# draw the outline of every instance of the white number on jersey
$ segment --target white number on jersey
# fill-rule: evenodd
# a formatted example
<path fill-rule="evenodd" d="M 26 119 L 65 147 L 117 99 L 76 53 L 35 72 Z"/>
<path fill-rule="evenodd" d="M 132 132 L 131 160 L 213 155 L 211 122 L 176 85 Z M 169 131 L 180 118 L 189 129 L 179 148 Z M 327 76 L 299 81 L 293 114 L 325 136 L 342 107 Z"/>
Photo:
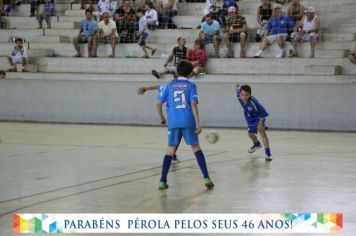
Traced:
<path fill-rule="evenodd" d="M 180 103 L 174 107 L 176 108 L 174 109 L 185 109 L 186 107 L 186 99 L 184 91 L 174 91 L 174 102 L 176 103 Z"/>

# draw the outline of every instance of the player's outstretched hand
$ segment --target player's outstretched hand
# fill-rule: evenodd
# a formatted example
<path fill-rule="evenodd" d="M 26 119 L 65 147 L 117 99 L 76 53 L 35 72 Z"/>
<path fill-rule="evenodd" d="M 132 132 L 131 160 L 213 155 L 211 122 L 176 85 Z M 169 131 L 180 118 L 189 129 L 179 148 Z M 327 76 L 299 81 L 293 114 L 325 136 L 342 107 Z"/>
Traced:
<path fill-rule="evenodd" d="M 166 120 L 165 117 L 161 117 L 161 123 L 160 121 L 161 125 L 165 125 L 166 124 Z"/>
<path fill-rule="evenodd" d="M 144 95 L 144 94 L 146 91 L 145 87 L 141 87 L 137 89 L 137 95 Z"/>
<path fill-rule="evenodd" d="M 197 125 L 196 128 L 195 134 L 196 132 L 196 134 L 200 134 L 202 131 L 202 130 L 201 126 Z"/>

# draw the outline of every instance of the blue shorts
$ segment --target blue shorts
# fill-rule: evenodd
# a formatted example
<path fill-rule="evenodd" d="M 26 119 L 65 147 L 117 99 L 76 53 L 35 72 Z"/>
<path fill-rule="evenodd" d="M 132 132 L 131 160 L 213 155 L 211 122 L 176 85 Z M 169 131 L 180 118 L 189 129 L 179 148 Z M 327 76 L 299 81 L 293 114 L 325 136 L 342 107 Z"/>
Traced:
<path fill-rule="evenodd" d="M 171 146 L 178 146 L 182 138 L 183 137 L 187 145 L 194 145 L 199 144 L 198 134 L 195 133 L 195 128 L 176 128 L 172 129 L 168 129 L 168 145 Z"/>
<path fill-rule="evenodd" d="M 144 32 L 140 34 L 138 41 L 138 45 L 143 46 L 147 45 L 146 44 L 146 40 L 148 36 L 148 33 L 146 32 Z"/>
<path fill-rule="evenodd" d="M 258 127 L 259 121 L 262 119 L 260 119 L 255 123 L 248 123 L 248 125 L 247 129 L 249 134 L 257 134 L 258 132 Z M 263 128 L 266 130 L 268 130 L 268 127 L 265 126 L 265 119 L 263 119 Z"/>

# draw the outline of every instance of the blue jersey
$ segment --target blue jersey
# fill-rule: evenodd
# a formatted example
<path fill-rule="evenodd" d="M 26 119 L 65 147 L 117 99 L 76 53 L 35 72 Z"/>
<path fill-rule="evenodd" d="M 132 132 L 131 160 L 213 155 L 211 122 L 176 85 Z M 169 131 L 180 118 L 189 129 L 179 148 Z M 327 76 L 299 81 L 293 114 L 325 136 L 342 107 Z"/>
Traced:
<path fill-rule="evenodd" d="M 194 115 L 192 109 L 191 102 L 197 102 L 198 104 L 198 99 L 196 85 L 192 82 L 185 78 L 179 77 L 178 79 L 173 81 L 167 85 L 165 89 L 161 92 L 159 94 L 157 98 L 160 103 L 166 103 L 166 107 L 168 124 L 168 129 L 181 128 L 195 128 L 196 126 Z"/>
<path fill-rule="evenodd" d="M 251 96 L 247 103 L 244 103 L 241 98 L 240 95 L 240 91 L 238 87 L 236 90 L 237 99 L 239 100 L 239 101 L 244 110 L 244 112 L 245 118 L 249 126 L 252 125 L 258 125 L 259 120 L 261 119 L 265 119 L 268 115 L 267 111 L 266 110 L 258 101 L 255 97 Z"/>
<path fill-rule="evenodd" d="M 267 28 L 270 33 L 270 35 L 274 35 L 282 33 L 288 33 L 289 30 L 292 30 L 295 25 L 295 23 L 291 20 L 289 16 L 284 15 L 280 17 L 273 17 L 269 20 L 267 24 Z"/>

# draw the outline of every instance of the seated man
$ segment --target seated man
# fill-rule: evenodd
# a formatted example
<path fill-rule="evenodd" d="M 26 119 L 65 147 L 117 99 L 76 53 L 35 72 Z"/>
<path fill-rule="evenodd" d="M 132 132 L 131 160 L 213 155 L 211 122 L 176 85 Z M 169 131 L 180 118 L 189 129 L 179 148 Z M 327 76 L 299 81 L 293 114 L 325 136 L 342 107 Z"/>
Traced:
<path fill-rule="evenodd" d="M 16 64 L 22 64 L 22 72 L 26 72 L 27 56 L 26 48 L 23 46 L 23 42 L 22 38 L 16 38 L 15 42 L 16 44 L 14 48 L 8 57 L 8 60 L 9 64 L 14 68 L 12 68 L 7 71 L 12 72 L 16 72 L 17 70 Z"/>
<path fill-rule="evenodd" d="M 284 57 L 284 44 L 288 36 L 288 31 L 294 28 L 295 24 L 294 23 L 288 16 L 284 15 L 283 14 L 281 5 L 277 5 L 274 9 L 274 16 L 268 21 L 267 26 L 267 37 L 265 37 L 260 45 L 260 50 L 257 52 L 255 57 L 258 58 L 262 56 L 263 52 L 267 47 L 268 45 L 272 45 L 273 43 L 277 42 L 279 47 L 279 51 L 276 57 L 280 58 Z"/>
<path fill-rule="evenodd" d="M 215 54 L 216 58 L 220 58 L 219 53 L 220 42 L 222 41 L 220 31 L 220 25 L 217 21 L 212 19 L 211 13 L 208 13 L 205 17 L 205 22 L 202 23 L 200 29 L 199 37 L 202 41 L 205 44 L 212 43 L 214 44 Z"/>
<path fill-rule="evenodd" d="M 315 14 L 315 9 L 312 7 L 310 7 L 305 10 L 306 15 L 303 17 L 301 25 L 297 25 L 298 32 L 295 32 L 291 35 L 293 47 L 293 51 L 292 55 L 289 56 L 294 57 L 298 57 L 298 43 L 309 42 L 311 47 L 310 58 L 313 58 L 315 54 L 315 48 L 317 41 L 319 37 L 320 27 L 320 21 L 319 17 Z"/>
<path fill-rule="evenodd" d="M 82 43 L 88 43 L 88 57 L 92 57 L 93 38 L 96 33 L 97 29 L 97 25 L 96 21 L 92 19 L 92 11 L 90 8 L 85 11 L 85 16 L 86 18 L 81 21 L 80 24 L 80 29 L 79 34 L 78 36 L 73 38 L 73 41 L 74 47 L 77 53 L 73 56 L 76 57 L 81 57 L 81 54 L 79 44 Z"/>
<path fill-rule="evenodd" d="M 191 62 L 193 66 L 193 75 L 197 75 L 206 73 L 205 66 L 206 61 L 208 57 L 208 55 L 206 51 L 205 50 L 205 44 L 199 40 L 196 40 L 194 43 L 194 47 L 193 49 L 189 49 L 187 55 L 187 60 Z"/>
<path fill-rule="evenodd" d="M 98 25 L 98 29 L 93 41 L 93 48 L 92 55 L 93 57 L 97 57 L 97 51 L 98 43 L 100 42 L 107 43 L 111 43 L 112 51 L 111 55 L 109 55 L 109 57 L 114 58 L 115 56 L 115 52 L 116 44 L 118 40 L 118 37 L 116 25 L 114 21 L 110 19 L 110 15 L 108 12 L 104 12 L 103 15 L 103 21 L 101 21 Z"/>
<path fill-rule="evenodd" d="M 226 45 L 228 49 L 228 52 L 226 56 L 228 58 L 234 58 L 234 51 L 231 43 L 235 43 L 240 42 L 241 47 L 240 58 L 244 58 L 246 57 L 245 48 L 248 35 L 248 29 L 245 17 L 240 15 L 239 16 L 238 10 L 234 7 L 230 7 L 228 10 L 229 14 L 228 16 L 226 25 L 224 29 L 223 38 Z"/>
<path fill-rule="evenodd" d="M 178 46 L 174 47 L 170 55 L 165 62 L 163 70 L 160 72 L 155 71 L 157 70 L 152 70 L 152 73 L 157 79 L 161 78 L 162 75 L 166 74 L 171 73 L 175 75 L 176 73 L 176 67 L 179 62 L 187 59 L 187 48 L 185 47 L 186 43 L 186 39 L 181 37 L 180 36 L 177 40 Z"/>
<path fill-rule="evenodd" d="M 45 21 L 49 30 L 51 27 L 51 17 L 56 15 L 56 12 L 54 0 L 48 0 L 50 1 L 46 1 L 45 5 L 44 3 L 44 8 L 42 13 L 37 16 L 36 18 L 39 24 L 39 29 L 42 29 L 43 27 L 43 21 Z"/>
<path fill-rule="evenodd" d="M 0 79 L 6 79 L 6 72 L 2 70 L 0 70 Z"/>
<path fill-rule="evenodd" d="M 262 4 L 258 7 L 257 12 L 257 21 L 259 25 L 259 28 L 257 29 L 256 38 L 256 42 L 260 42 L 264 37 L 267 30 L 266 27 L 268 22 L 272 16 L 273 11 L 272 9 L 272 5 L 270 2 L 270 0 L 261 0 Z"/>

